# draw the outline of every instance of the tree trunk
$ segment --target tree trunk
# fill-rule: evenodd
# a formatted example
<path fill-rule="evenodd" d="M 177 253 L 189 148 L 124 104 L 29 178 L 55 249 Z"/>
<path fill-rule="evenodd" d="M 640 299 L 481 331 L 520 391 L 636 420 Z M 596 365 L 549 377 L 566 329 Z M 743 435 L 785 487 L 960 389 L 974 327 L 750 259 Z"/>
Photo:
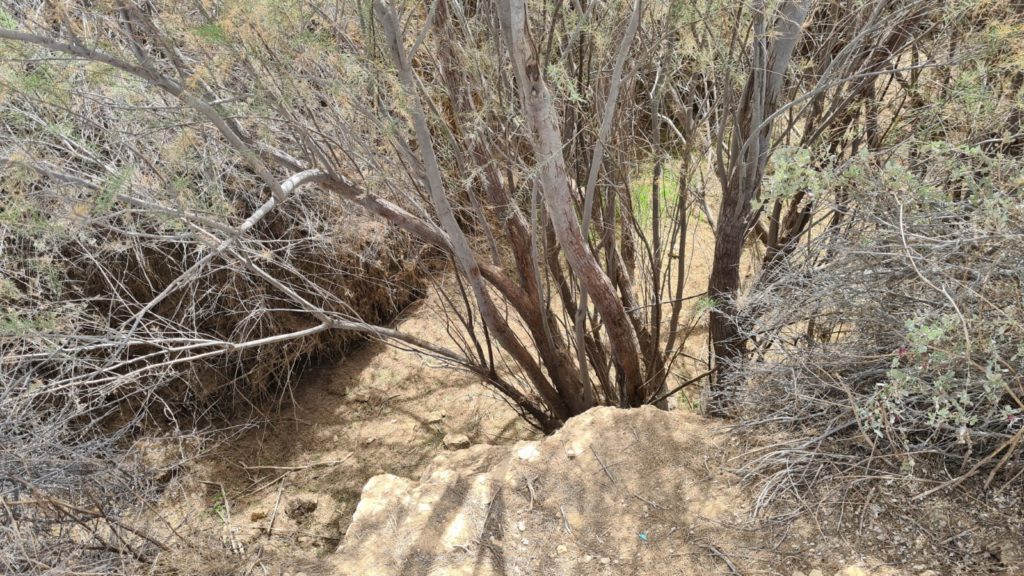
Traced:
<path fill-rule="evenodd" d="M 539 54 L 528 29 L 525 0 L 503 0 L 501 4 L 501 21 L 518 82 L 524 115 L 530 128 L 535 157 L 540 164 L 539 177 L 546 207 L 559 245 L 563 250 L 566 260 L 594 301 L 594 306 L 606 324 L 613 357 L 624 378 L 624 395 L 630 405 L 637 405 L 643 381 L 637 337 L 609 278 L 590 249 L 584 237 L 569 188 L 563 145 L 549 91 L 543 79 Z"/>
<path fill-rule="evenodd" d="M 772 119 L 777 110 L 785 76 L 810 6 L 810 0 L 789 0 L 780 7 L 772 34 L 767 33 L 765 23 L 765 1 L 761 0 L 754 5 L 754 33 L 751 68 L 741 99 L 730 143 L 729 166 L 719 166 L 719 176 L 722 187 L 722 200 L 717 223 L 715 251 L 707 293 L 714 303 L 709 322 L 716 375 L 712 382 L 708 412 L 717 416 L 727 415 L 732 401 L 733 369 L 744 354 L 745 338 L 739 322 L 736 301 L 740 287 L 740 267 L 745 239 L 751 227 L 751 202 L 757 195 L 769 154 Z"/>

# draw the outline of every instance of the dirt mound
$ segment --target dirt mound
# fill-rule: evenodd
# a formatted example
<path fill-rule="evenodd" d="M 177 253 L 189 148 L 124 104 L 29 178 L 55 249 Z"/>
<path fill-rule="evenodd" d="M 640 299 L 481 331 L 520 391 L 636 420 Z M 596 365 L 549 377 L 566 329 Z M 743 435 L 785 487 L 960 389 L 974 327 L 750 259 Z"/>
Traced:
<path fill-rule="evenodd" d="M 693 415 L 647 408 L 632 410 L 596 408 L 572 420 L 554 436 L 509 447 L 480 445 L 438 456 L 418 481 L 387 474 L 372 477 L 365 486 L 351 525 L 334 559 L 340 575 L 374 575 L 666 574 L 766 573 L 794 573 L 799 570 L 823 573 L 894 575 L 898 572 L 861 559 L 857 568 L 848 561 L 821 562 L 792 553 L 792 542 L 806 543 L 806 532 L 792 525 L 786 534 L 763 529 L 750 518 L 748 504 L 752 501 L 732 475 L 723 471 L 722 459 L 734 449 L 725 435 L 715 434 L 716 424 Z"/>

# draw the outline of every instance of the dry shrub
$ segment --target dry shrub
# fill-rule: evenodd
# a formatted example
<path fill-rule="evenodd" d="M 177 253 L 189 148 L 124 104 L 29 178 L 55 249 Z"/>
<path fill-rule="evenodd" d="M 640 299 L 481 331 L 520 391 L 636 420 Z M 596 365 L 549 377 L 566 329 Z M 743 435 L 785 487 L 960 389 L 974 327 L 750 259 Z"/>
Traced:
<path fill-rule="evenodd" d="M 174 437 L 195 436 L 195 430 L 217 426 L 223 414 L 272 409 L 284 397 L 297 368 L 314 358 L 336 355 L 361 337 L 344 331 L 328 331 L 272 344 L 232 350 L 229 345 L 299 331 L 315 325 L 315 320 L 241 263 L 247 257 L 329 312 L 378 324 L 386 323 L 419 294 L 416 247 L 398 232 L 342 210 L 332 197 L 310 190 L 292 201 L 236 246 L 235 254 L 203 268 L 135 324 L 136 314 L 205 254 L 190 237 L 168 234 L 166 225 L 121 209 L 68 235 L 46 224 L 35 228 L 6 222 L 3 231 L 3 323 L 0 410 L 0 488 L 5 546 L 0 561 L 7 574 L 54 570 L 116 571 L 118 565 L 150 559 L 160 546 L 133 532 L 166 529 L 117 524 L 125 512 L 158 495 L 165 471 L 190 454 L 185 450 L 164 461 L 162 470 L 124 451 L 140 435 L 159 433 Z"/>
<path fill-rule="evenodd" d="M 140 80 L 106 67 L 50 57 L 43 50 L 4 42 L 0 80 L 0 394 L 0 573 L 105 572 L 136 573 L 160 551 L 168 526 L 137 526 L 130 513 L 159 495 L 164 480 L 212 434 L 199 433 L 223 426 L 225 415 L 255 416 L 285 401 L 297 368 L 317 358 L 335 356 L 362 337 L 332 329 L 294 336 L 319 324 L 311 307 L 336 319 L 358 319 L 374 325 L 386 324 L 420 294 L 420 245 L 319 188 L 305 185 L 244 234 L 236 231 L 271 195 L 268 187 L 208 125 Z M 186 19 L 167 22 L 174 31 L 194 30 L 197 37 L 181 38 L 184 62 L 215 51 L 223 68 L 240 70 L 239 56 L 215 37 L 202 42 L 201 10 L 183 9 Z M 262 99 L 233 117 L 270 147 L 294 150 L 296 143 L 282 134 L 278 123 L 250 120 L 266 111 Z M 20 20 L 46 23 L 62 15 L 43 2 L 1 2 L 0 23 L 7 29 Z M 71 4 L 61 9 L 82 11 L 70 21 L 106 24 L 120 31 L 119 13 Z M 153 461 L 130 448 L 151 434 L 174 448 Z M 230 73 L 218 92 L 251 95 L 252 89 Z M 302 15 L 282 8 L 290 23 Z"/>
<path fill-rule="evenodd" d="M 334 317 L 385 325 L 420 294 L 420 246 L 393 228 L 376 223 L 325 191 L 304 187 L 244 235 L 231 233 L 269 197 L 269 191 L 221 145 L 178 148 L 177 137 L 194 144 L 200 136 L 160 125 L 131 111 L 133 105 L 159 106 L 160 98 L 142 99 L 127 86 L 110 87 L 111 105 L 96 107 L 93 98 L 74 92 L 75 70 L 52 68 L 5 78 L 0 135 L 0 311 L 0 572 L 21 574 L 67 572 L 136 573 L 160 551 L 168 526 L 137 526 L 130 512 L 157 497 L 168 473 L 210 435 L 197 433 L 222 426 L 225 414 L 256 415 L 284 401 L 297 368 L 317 358 L 335 356 L 362 337 L 337 329 L 253 346 L 254 341 L 300 332 L 319 323 L 280 289 L 280 284 Z M 154 434 L 184 446 L 165 455 L 158 466 L 129 449 L 138 438 Z M 227 250 L 203 263 L 225 236 L 236 238 Z"/>
<path fill-rule="evenodd" d="M 158 352 L 168 361 L 188 356 L 161 351 L 163 338 L 176 337 L 243 343 L 312 328 L 318 321 L 237 259 L 252 259 L 259 267 L 325 311 L 384 325 L 419 294 L 420 282 L 416 276 L 416 247 L 394 230 L 344 211 L 328 195 L 312 190 L 264 220 L 234 256 L 196 272 L 193 279 L 159 303 L 134 331 L 140 345 L 125 351 L 125 361 Z M 69 276 L 78 292 L 117 329 L 130 330 L 140 309 L 207 255 L 189 242 L 132 242 L 133 231 L 121 224 L 112 228 L 102 241 L 111 248 L 98 259 L 93 246 L 71 245 L 68 255 Z M 296 364 L 307 358 L 336 355 L 361 337 L 350 332 L 326 331 L 274 344 L 241 349 L 182 364 L 180 385 L 169 389 L 163 399 L 202 405 L 235 405 L 241 402 L 259 402 L 286 386 Z M 243 214 L 255 208 L 244 207 Z"/>
<path fill-rule="evenodd" d="M 746 465 L 747 472 L 765 480 L 762 505 L 775 496 L 837 478 L 855 482 L 884 477 L 928 478 L 949 485 L 979 472 L 988 484 L 1020 483 L 1024 474 L 1024 404 L 1024 212 L 1021 158 L 987 155 L 977 148 L 917 143 L 898 149 L 884 166 L 858 159 L 824 178 L 818 197 L 840 198 L 838 219 L 820 224 L 821 235 L 795 249 L 787 262 L 768 272 L 746 302 L 744 324 L 755 345 L 755 358 L 745 365 L 744 417 L 748 423 L 786 429 L 794 439 L 769 448 Z"/>

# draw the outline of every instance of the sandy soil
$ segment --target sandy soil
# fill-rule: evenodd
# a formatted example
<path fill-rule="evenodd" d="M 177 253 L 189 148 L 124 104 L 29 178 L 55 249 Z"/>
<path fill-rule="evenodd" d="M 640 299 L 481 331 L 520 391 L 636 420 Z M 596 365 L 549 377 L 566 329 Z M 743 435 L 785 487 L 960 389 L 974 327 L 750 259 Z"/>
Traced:
<path fill-rule="evenodd" d="M 398 494 L 422 494 L 424 480 L 440 468 L 434 459 L 462 461 L 464 469 L 484 471 L 491 457 L 506 456 L 514 443 L 541 440 L 498 395 L 487 390 L 476 376 L 436 366 L 430 360 L 372 341 L 337 362 L 303 373 L 286 408 L 258 427 L 247 429 L 188 467 L 169 484 L 159 513 L 177 534 L 172 551 L 162 556 L 157 572 L 180 574 L 307 576 L 346 573 L 336 551 L 345 537 L 365 485 L 376 476 L 369 488 L 379 500 Z M 1018 558 L 1024 537 L 1006 521 L 1008 511 L 989 512 L 990 504 L 960 499 L 937 499 L 911 510 L 905 507 L 907 491 L 898 485 L 869 492 L 860 504 L 856 531 L 850 531 L 850 511 L 842 504 L 838 510 L 797 520 L 784 513 L 759 523 L 743 517 L 758 496 L 728 472 L 746 450 L 772 438 L 745 438 L 746 445 L 714 440 L 710 430 L 691 421 L 684 426 L 692 438 L 677 441 L 690 452 L 679 466 L 692 468 L 694 479 L 679 486 L 681 495 L 692 485 L 701 489 L 687 497 L 694 506 L 714 506 L 714 511 L 692 515 L 686 533 L 660 501 L 657 507 L 626 494 L 632 524 L 616 538 L 641 551 L 651 548 L 635 534 L 679 538 L 692 529 L 705 537 L 695 546 L 680 541 L 637 564 L 629 551 L 601 552 L 601 537 L 579 533 L 567 539 L 562 508 L 526 513 L 504 529 L 514 534 L 521 519 L 530 530 L 531 518 L 548 523 L 554 538 L 538 532 L 525 537 L 533 552 L 517 559 L 516 543 L 502 545 L 510 554 L 506 567 L 521 560 L 529 574 L 529 559 L 552 559 L 558 574 L 641 574 L 684 557 L 694 564 L 688 573 L 823 575 L 839 570 L 845 576 L 892 573 L 878 557 L 900 565 L 902 574 L 937 576 L 931 567 L 960 565 L 952 574 L 1024 574 L 1024 559 Z M 440 300 L 435 290 L 403 317 L 399 328 L 418 337 L 449 345 L 450 337 L 435 312 Z M 687 296 L 702 292 L 709 272 L 706 255 L 714 244 L 709 227 L 696 225 L 687 246 Z M 604 470 L 619 465 L 587 454 L 578 460 L 580 468 L 548 485 L 559 495 L 558 482 L 591 482 L 598 497 L 626 470 Z M 700 371 L 706 342 L 702 319 L 690 317 L 695 337 L 685 345 L 692 358 L 681 365 L 679 378 Z M 473 449 L 451 452 L 444 443 L 461 434 Z M 509 499 L 525 498 L 528 511 L 531 487 L 510 486 Z M 757 258 L 749 254 L 744 267 L 745 281 L 752 276 Z M 385 538 L 379 546 L 394 546 L 396 555 L 409 543 Z M 592 504 L 564 497 L 585 514 Z M 855 494 L 844 492 L 841 502 L 857 505 Z M 668 485 L 681 479 L 669 475 L 660 484 Z M 699 498 L 711 489 L 717 492 L 705 502 Z M 627 450 L 633 436 L 626 436 L 620 449 Z M 593 445 L 600 453 L 606 447 L 603 441 Z M 652 475 L 666 472 L 653 466 Z M 494 494 L 481 496 L 490 503 Z"/>
<path fill-rule="evenodd" d="M 189 530 L 188 540 L 197 542 L 194 549 L 182 552 L 179 559 L 201 555 L 205 573 L 238 574 L 239 562 L 325 574 L 317 558 L 335 550 L 348 526 L 364 485 L 373 475 L 385 473 L 416 478 L 440 450 L 447 435 L 464 435 L 471 443 L 506 444 L 538 436 L 498 395 L 484 388 L 478 376 L 434 365 L 432 361 L 378 342 L 369 342 L 339 362 L 315 369 L 304 375 L 288 407 L 265 424 L 244 433 L 204 457 L 167 490 L 163 514 Z M 422 338 L 446 343 L 448 338 L 431 312 L 436 296 L 431 295 L 405 316 L 399 328 Z M 223 558 L 208 558 L 202 549 L 217 538 L 237 553 Z"/>
<path fill-rule="evenodd" d="M 335 573 L 325 558 L 339 545 L 350 523 L 364 485 L 373 476 L 386 473 L 405 478 L 418 478 L 444 446 L 445 436 L 464 435 L 471 444 L 505 445 L 538 437 L 498 395 L 486 389 L 477 376 L 437 366 L 432 361 L 378 342 L 369 342 L 343 359 L 302 374 L 285 409 L 263 424 L 238 435 L 205 456 L 169 487 L 160 513 L 186 533 L 182 540 L 192 543 L 163 560 L 170 570 L 181 573 L 228 574 L 260 573 L 264 567 L 272 567 L 271 573 Z M 685 250 L 673 247 L 670 258 L 687 257 L 685 296 L 699 294 L 706 288 L 713 237 L 710 227 L 696 212 Z M 403 316 L 399 329 L 421 338 L 449 345 L 451 340 L 436 311 L 441 303 L 435 286 L 426 298 Z M 707 355 L 704 318 L 683 314 L 693 336 L 684 346 L 691 358 L 680 361 L 677 377 L 682 380 L 706 370 L 699 359 Z M 689 389 L 680 395 L 683 409 L 697 400 Z M 749 279 L 753 259 L 748 259 L 744 273 Z M 230 550 L 227 554 L 210 554 L 217 549 Z"/>
<path fill-rule="evenodd" d="M 738 439 L 718 422 L 681 411 L 666 412 L 652 407 L 628 410 L 601 406 L 571 420 L 555 434 L 538 441 L 519 442 L 514 446 L 474 446 L 469 450 L 441 453 L 419 481 L 390 475 L 376 476 L 368 483 L 348 533 L 334 558 L 337 574 L 371 576 L 602 576 L 626 574 L 652 576 L 699 576 L 715 574 L 794 574 L 805 571 L 844 576 L 898 576 L 906 573 L 859 553 L 854 547 L 822 535 L 806 520 L 765 522 L 750 515 L 754 500 L 738 477 L 729 472 L 725 460 L 739 448 Z"/>

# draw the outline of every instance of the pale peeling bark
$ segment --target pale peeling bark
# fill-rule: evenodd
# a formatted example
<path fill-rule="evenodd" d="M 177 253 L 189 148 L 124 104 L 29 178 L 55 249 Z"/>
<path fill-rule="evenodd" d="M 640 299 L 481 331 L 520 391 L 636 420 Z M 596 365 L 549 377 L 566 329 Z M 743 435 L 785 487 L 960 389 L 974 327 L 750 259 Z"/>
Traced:
<path fill-rule="evenodd" d="M 399 78 L 404 92 L 411 102 L 410 110 L 425 169 L 428 190 L 432 204 L 442 228 L 448 235 L 455 261 L 472 290 L 483 320 L 496 339 L 523 370 L 548 407 L 557 418 L 564 421 L 571 415 L 564 401 L 549 381 L 534 357 L 513 332 L 496 307 L 484 284 L 480 266 L 458 222 L 444 189 L 439 164 L 433 150 L 432 138 L 419 100 L 415 79 L 399 36 L 397 19 L 393 10 L 381 0 L 374 0 L 374 10 L 377 17 L 382 23 L 392 55 L 398 67 Z"/>
<path fill-rule="evenodd" d="M 604 106 L 602 119 L 590 166 L 585 192 L 582 230 L 588 230 L 591 219 L 595 197 L 598 177 L 603 161 L 605 145 L 610 136 L 621 85 L 622 72 L 634 37 L 639 26 L 641 7 L 639 0 L 635 0 L 629 23 L 617 51 L 608 93 Z M 583 342 L 585 338 L 588 294 L 584 285 L 580 295 L 580 306 L 575 317 L 577 341 Z M 584 387 L 584 394 L 589 403 L 593 403 L 593 391 L 589 382 L 588 370 L 585 347 L 579 345 L 579 369 Z M 605 227 L 606 231 L 612 231 L 612 227 Z"/>
<path fill-rule="evenodd" d="M 632 405 L 642 402 L 639 392 L 644 382 L 640 363 L 638 342 L 626 312 L 618 298 L 612 283 L 589 248 L 580 225 L 569 186 L 562 141 L 549 91 L 543 79 L 540 56 L 528 29 L 525 0 L 502 0 L 500 7 L 502 25 L 518 83 L 523 113 L 529 126 L 546 207 L 559 245 L 563 250 L 566 260 L 594 301 L 594 305 L 606 324 L 613 355 L 622 372 L 624 401 Z"/>

